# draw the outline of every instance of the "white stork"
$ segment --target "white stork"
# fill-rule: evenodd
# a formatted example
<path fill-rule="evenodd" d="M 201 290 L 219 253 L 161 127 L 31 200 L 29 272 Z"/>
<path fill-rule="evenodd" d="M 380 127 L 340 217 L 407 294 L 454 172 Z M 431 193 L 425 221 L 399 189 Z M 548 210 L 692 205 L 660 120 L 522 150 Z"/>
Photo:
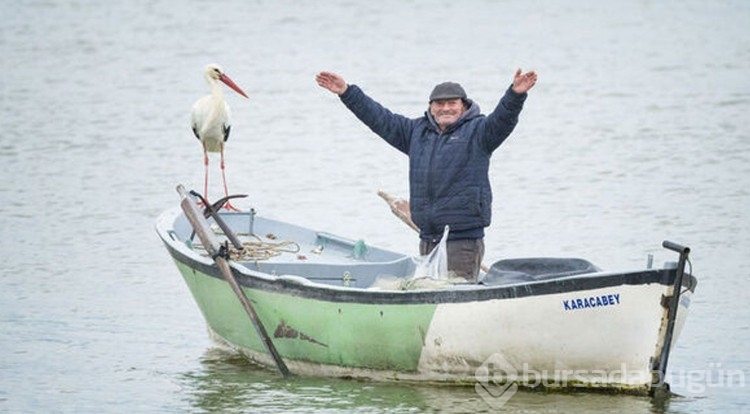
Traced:
<path fill-rule="evenodd" d="M 231 127 L 230 120 L 230 108 L 223 98 L 223 92 L 217 81 L 220 81 L 247 99 L 248 97 L 222 70 L 217 64 L 208 64 L 205 70 L 205 78 L 211 89 L 211 94 L 198 99 L 192 107 L 191 122 L 192 129 L 197 139 L 201 141 L 204 152 L 204 165 L 205 169 L 204 184 L 204 196 L 208 201 L 208 167 L 209 163 L 208 152 L 221 152 L 221 157 L 220 165 L 225 195 L 228 196 L 228 192 L 225 175 L 224 152 L 224 146 L 229 136 Z M 236 210 L 228 201 L 225 206 L 227 209 Z"/>

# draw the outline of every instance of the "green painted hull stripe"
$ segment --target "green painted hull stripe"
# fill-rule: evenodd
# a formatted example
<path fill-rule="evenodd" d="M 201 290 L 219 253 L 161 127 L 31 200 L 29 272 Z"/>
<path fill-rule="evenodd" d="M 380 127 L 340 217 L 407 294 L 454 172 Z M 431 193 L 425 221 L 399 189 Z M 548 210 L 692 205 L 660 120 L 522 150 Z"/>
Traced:
<path fill-rule="evenodd" d="M 402 371 L 416 371 L 422 352 L 423 342 L 436 308 L 437 304 L 377 304 L 328 301 L 242 287 L 283 358 L 337 366 Z M 176 260 L 178 267 L 205 319 L 213 331 L 233 345 L 263 353 L 264 348 L 251 322 L 230 287 L 225 281 L 201 273 Z"/>

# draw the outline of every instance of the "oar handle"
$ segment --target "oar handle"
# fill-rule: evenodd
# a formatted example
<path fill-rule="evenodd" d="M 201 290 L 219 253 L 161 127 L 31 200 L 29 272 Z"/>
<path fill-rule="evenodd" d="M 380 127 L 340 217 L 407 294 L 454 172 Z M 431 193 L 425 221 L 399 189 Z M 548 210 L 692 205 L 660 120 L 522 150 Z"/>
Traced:
<path fill-rule="evenodd" d="M 186 216 L 202 243 L 208 253 L 213 257 L 219 252 L 220 247 L 220 243 L 213 233 L 204 217 L 193 200 L 191 200 L 189 194 L 182 185 L 178 185 L 176 189 L 181 199 L 181 207 Z"/>

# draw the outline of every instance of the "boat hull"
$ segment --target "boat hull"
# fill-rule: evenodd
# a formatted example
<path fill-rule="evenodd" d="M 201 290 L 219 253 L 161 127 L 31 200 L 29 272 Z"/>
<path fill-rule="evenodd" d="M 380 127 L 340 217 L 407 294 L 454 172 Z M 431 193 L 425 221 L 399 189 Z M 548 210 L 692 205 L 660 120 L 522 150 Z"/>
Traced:
<path fill-rule="evenodd" d="M 279 353 L 293 374 L 475 384 L 480 376 L 490 373 L 497 379 L 513 380 L 521 386 L 536 387 L 611 390 L 630 393 L 647 393 L 653 385 L 653 361 L 661 352 L 667 313 L 663 298 L 672 296 L 676 269 L 656 269 L 625 273 L 599 273 L 565 277 L 561 279 L 503 286 L 466 285 L 450 289 L 408 291 L 336 286 L 293 275 L 273 275 L 252 270 L 252 266 L 231 263 L 232 272 L 255 309 Z M 169 230 L 158 230 L 203 315 L 214 339 L 241 352 L 259 364 L 272 367 L 274 363 L 231 288 L 209 258 L 197 255 Z M 685 275 L 672 343 L 676 340 L 687 316 L 691 295 L 696 284 L 694 276 Z"/>

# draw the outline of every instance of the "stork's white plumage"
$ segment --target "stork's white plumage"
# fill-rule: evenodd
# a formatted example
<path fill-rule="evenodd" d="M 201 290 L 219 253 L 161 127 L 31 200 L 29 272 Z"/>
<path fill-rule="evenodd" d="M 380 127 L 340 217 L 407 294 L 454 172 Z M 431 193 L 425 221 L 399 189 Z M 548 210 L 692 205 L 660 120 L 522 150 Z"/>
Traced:
<path fill-rule="evenodd" d="M 228 139 L 231 128 L 230 117 L 230 109 L 223 97 L 223 93 L 218 81 L 222 82 L 245 98 L 249 97 L 222 70 L 217 64 L 208 64 L 205 70 L 205 77 L 211 89 L 211 94 L 198 99 L 192 107 L 191 122 L 192 129 L 197 139 L 201 141 L 204 152 L 204 166 L 205 170 L 204 183 L 204 196 L 208 201 L 208 169 L 209 161 L 208 152 L 220 152 L 221 156 L 220 165 L 225 195 L 228 196 L 224 159 L 224 149 L 225 143 Z M 228 201 L 224 207 L 236 210 Z"/>

